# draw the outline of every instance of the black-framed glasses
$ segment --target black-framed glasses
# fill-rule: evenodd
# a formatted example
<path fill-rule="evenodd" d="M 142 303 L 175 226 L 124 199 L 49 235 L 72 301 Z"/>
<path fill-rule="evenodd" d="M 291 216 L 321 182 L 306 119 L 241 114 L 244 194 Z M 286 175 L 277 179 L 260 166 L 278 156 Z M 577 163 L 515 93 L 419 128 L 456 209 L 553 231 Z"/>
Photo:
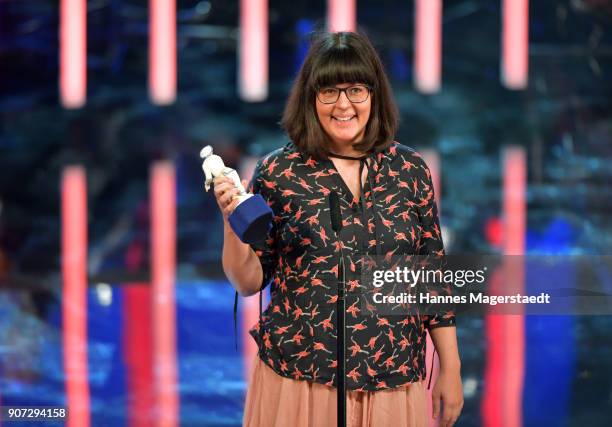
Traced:
<path fill-rule="evenodd" d="M 352 103 L 361 103 L 366 101 L 370 95 L 371 89 L 368 85 L 359 84 L 343 88 L 339 88 L 331 86 L 329 87 L 322 87 L 318 88 L 316 94 L 317 98 L 321 103 L 328 104 L 332 104 L 336 103 L 340 96 L 340 92 L 344 92 L 348 100 Z"/>

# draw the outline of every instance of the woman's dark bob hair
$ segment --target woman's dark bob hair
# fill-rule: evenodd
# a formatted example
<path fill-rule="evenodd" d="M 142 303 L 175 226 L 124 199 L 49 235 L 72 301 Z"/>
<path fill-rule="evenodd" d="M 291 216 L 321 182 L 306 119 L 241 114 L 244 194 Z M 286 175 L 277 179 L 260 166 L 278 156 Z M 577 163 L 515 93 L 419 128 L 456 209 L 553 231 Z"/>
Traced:
<path fill-rule="evenodd" d="M 316 35 L 292 87 L 282 118 L 281 125 L 296 146 L 302 151 L 319 158 L 326 158 L 331 146 L 329 137 L 320 125 L 315 106 L 317 89 L 324 86 L 346 83 L 361 83 L 369 85 L 371 89 L 371 111 L 363 139 L 353 146 L 358 151 L 367 152 L 383 150 L 393 142 L 398 122 L 398 114 L 389 83 L 379 56 L 366 36 L 360 33 L 346 32 L 320 33 Z"/>

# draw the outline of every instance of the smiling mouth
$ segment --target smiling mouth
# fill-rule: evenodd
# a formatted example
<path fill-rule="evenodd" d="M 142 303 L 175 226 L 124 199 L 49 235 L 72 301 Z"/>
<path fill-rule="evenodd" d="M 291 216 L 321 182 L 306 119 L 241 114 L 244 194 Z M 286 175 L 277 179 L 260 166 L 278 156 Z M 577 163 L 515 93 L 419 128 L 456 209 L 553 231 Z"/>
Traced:
<path fill-rule="evenodd" d="M 356 116 L 352 115 L 354 116 L 346 117 L 338 117 L 332 116 L 333 119 L 342 122 L 347 122 L 354 118 Z"/>

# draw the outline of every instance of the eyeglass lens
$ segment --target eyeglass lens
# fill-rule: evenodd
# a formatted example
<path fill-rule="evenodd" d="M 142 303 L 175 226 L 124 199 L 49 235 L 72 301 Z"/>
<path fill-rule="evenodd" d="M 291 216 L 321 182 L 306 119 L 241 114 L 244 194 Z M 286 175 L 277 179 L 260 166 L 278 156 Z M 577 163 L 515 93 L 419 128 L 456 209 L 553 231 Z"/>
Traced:
<path fill-rule="evenodd" d="M 369 93 L 369 89 L 365 86 L 359 85 L 344 88 L 326 87 L 319 89 L 317 96 L 322 103 L 335 103 L 339 98 L 341 92 L 344 92 L 350 102 L 359 103 L 367 100 Z"/>

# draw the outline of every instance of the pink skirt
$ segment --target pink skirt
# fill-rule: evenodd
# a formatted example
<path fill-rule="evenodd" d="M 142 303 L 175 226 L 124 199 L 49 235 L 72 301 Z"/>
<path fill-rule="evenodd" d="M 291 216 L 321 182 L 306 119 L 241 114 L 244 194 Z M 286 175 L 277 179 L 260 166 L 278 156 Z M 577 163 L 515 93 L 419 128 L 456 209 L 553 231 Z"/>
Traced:
<path fill-rule="evenodd" d="M 246 397 L 243 421 L 243 427 L 337 427 L 337 411 L 336 388 L 309 381 L 295 380 L 280 376 L 256 356 L 253 366 Z M 347 427 L 427 427 L 429 422 L 427 401 L 428 395 L 425 380 L 392 389 L 360 392 L 347 391 Z"/>

